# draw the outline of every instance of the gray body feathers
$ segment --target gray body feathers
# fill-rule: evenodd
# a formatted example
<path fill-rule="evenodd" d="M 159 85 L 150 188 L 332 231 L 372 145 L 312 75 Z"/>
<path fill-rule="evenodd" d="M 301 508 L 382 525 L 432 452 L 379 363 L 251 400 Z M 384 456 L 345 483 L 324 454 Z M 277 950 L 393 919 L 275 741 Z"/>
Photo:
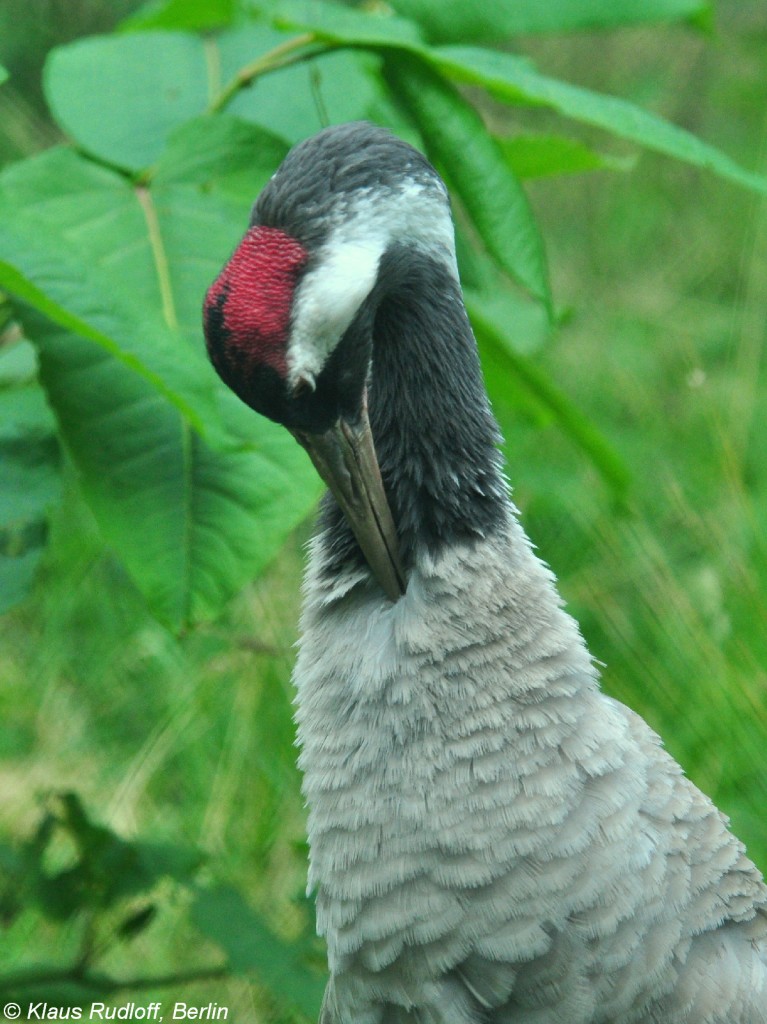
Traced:
<path fill-rule="evenodd" d="M 537 559 L 510 506 L 507 525 L 487 538 L 416 557 L 406 595 L 392 605 L 361 567 L 329 575 L 322 533 L 315 541 L 306 586 L 303 633 L 295 677 L 311 850 L 310 886 L 317 891 L 318 928 L 327 940 L 331 973 L 321 1024 L 470 1024 L 767 1024 L 767 892 L 760 875 L 714 805 L 690 783 L 643 720 L 599 691 L 597 675 L 574 620 L 563 611 L 550 571 Z"/>
<path fill-rule="evenodd" d="M 356 123 L 330 127 L 293 148 L 256 203 L 251 228 L 205 298 L 205 339 L 217 370 L 246 403 L 295 432 L 333 491 L 312 551 L 295 679 L 311 852 L 310 887 L 316 890 L 318 928 L 327 940 L 331 974 L 320 1024 L 767 1024 L 767 889 L 719 811 L 690 783 L 643 720 L 599 691 L 596 671 L 574 621 L 562 609 L 552 576 L 531 550 L 505 492 L 498 441 L 461 292 L 446 188 L 424 156 L 378 127 Z M 274 303 L 285 300 L 292 289 L 283 327 L 275 326 Z M 361 437 L 376 455 L 362 459 Z"/>

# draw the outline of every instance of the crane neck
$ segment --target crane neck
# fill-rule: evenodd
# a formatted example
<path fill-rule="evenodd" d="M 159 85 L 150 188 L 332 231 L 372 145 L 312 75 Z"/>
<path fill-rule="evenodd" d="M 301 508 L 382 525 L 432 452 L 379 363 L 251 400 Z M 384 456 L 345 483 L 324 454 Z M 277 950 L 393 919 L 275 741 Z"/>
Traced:
<path fill-rule="evenodd" d="M 476 344 L 461 295 L 460 284 L 447 261 L 404 245 L 389 251 L 382 259 L 372 322 L 372 355 L 368 397 L 370 421 L 383 480 L 398 532 L 405 567 L 411 566 L 423 550 L 434 556 L 447 546 L 488 536 L 507 521 L 509 504 L 498 448 L 500 433 L 490 408 L 481 373 Z M 335 564 L 361 556 L 338 508 L 328 504 L 324 524 L 330 531 Z"/>

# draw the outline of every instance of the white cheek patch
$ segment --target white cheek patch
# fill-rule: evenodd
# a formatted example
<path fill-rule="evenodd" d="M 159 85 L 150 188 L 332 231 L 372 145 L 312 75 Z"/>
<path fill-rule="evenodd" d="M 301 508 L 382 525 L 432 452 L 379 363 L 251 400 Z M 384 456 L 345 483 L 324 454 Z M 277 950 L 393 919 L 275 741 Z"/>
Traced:
<path fill-rule="evenodd" d="M 391 242 L 410 245 L 434 256 L 458 278 L 453 229 L 446 189 L 436 178 L 428 187 L 416 181 L 406 179 L 398 190 L 381 193 L 373 189 L 361 189 L 338 212 L 338 218 L 312 269 L 306 274 L 296 289 L 287 358 L 289 385 L 294 386 L 302 379 L 313 383 L 376 282 L 380 261 Z"/>
<path fill-rule="evenodd" d="M 383 249 L 381 245 L 350 242 L 333 246 L 313 270 L 306 274 L 296 292 L 290 344 L 288 352 L 288 381 L 293 386 L 302 378 L 313 382 L 321 370 L 328 357 L 350 325 L 360 307 L 374 286 Z"/>

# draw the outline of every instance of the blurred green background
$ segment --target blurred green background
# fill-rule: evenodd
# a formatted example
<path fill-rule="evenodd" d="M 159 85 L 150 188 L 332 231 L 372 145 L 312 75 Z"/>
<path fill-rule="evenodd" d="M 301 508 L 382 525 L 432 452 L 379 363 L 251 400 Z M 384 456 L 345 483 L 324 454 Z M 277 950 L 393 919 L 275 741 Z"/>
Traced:
<path fill-rule="evenodd" d="M 763 357 L 767 300 L 767 212 L 765 199 L 696 169 L 632 148 L 581 127 L 578 136 L 622 160 L 626 169 L 540 178 L 527 187 L 547 245 L 560 327 L 532 350 L 537 364 L 573 401 L 621 454 L 633 477 L 627 506 L 616 503 L 593 467 L 557 427 L 511 396 L 502 411 L 510 480 L 528 532 L 559 578 L 563 593 L 603 671 L 604 687 L 648 719 L 695 782 L 725 810 L 761 868 L 767 867 L 767 441 L 767 372 Z M 297 627 L 302 550 L 312 524 L 298 528 L 275 563 L 214 622 L 177 638 L 154 620 L 72 487 L 52 517 L 49 550 L 31 598 L 0 620 L 0 830 L 11 845 L 35 833 L 48 792 L 74 789 L 94 817 L 124 836 L 147 836 L 202 849 L 207 877 L 236 886 L 276 930 L 291 937 L 305 930 L 303 816 L 292 743 L 290 672 Z M 518 46 L 551 75 L 632 100 L 715 144 L 745 166 L 767 175 L 767 17 L 762 0 L 722 0 L 710 35 L 684 27 L 646 27 L 520 39 Z M 55 44 L 111 27 L 138 5 L 128 2 L 12 0 L 0 9 L 0 58 L 12 75 L 0 93 L 0 161 L 16 160 L 60 140 L 41 99 L 40 76 L 45 52 Z M 106 966 L 138 976 L 216 963 L 216 953 L 194 938 L 187 922 L 185 894 L 169 886 L 161 915 L 126 948 L 116 946 Z M 10 921 L 3 937 L 7 964 L 78 950 L 83 940 L 79 925 L 60 926 L 31 911 Z M 199 1002 L 217 998 L 251 1020 L 282 1019 L 267 997 L 242 979 L 198 983 Z M 553 114 L 487 105 L 485 115 L 506 129 L 545 132 L 554 124 Z"/>

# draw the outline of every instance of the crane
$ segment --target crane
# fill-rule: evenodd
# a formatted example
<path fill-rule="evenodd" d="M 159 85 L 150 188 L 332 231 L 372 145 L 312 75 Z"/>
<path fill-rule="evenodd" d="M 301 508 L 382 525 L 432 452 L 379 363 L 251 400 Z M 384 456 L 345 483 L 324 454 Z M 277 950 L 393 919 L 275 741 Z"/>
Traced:
<path fill-rule="evenodd" d="M 330 976 L 319 1021 L 326 1024 L 767 1024 L 767 887 L 722 814 L 688 779 L 641 717 L 600 691 L 596 670 L 576 623 L 564 610 L 551 572 L 535 554 L 508 494 L 492 416 L 459 283 L 448 194 L 440 177 L 420 152 L 380 127 L 358 121 L 326 129 L 293 147 L 256 202 L 247 232 L 205 297 L 204 328 L 210 360 L 226 384 L 249 406 L 292 431 L 329 487 L 310 551 L 295 677 L 298 732 L 310 847 L 309 887 L 316 891 L 317 927 L 327 942 Z"/>

